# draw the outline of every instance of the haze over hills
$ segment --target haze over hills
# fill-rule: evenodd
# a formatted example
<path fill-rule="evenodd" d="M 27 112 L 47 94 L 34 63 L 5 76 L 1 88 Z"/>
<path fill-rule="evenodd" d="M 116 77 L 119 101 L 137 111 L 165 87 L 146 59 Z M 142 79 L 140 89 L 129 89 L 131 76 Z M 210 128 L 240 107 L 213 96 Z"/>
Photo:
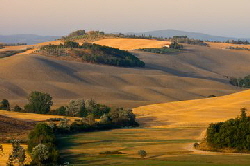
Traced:
<path fill-rule="evenodd" d="M 239 38 L 233 37 L 217 36 L 201 33 L 193 32 L 189 32 L 177 30 L 155 30 L 157 31 L 140 32 L 136 33 L 132 32 L 126 33 L 124 34 L 146 35 L 151 35 L 155 37 L 162 37 L 167 38 L 175 36 L 187 36 L 190 38 L 197 39 L 205 41 L 221 41 L 221 42 L 229 40 L 246 40 L 250 41 L 250 38 Z M 58 39 L 59 39 L 63 36 L 44 36 L 33 34 L 16 34 L 12 35 L 0 35 L 0 43 L 20 43 L 35 44 L 44 42 L 51 41 Z"/>
<path fill-rule="evenodd" d="M 17 34 L 13 35 L 0 35 L 0 43 L 22 43 L 33 44 L 40 43 L 48 41 L 51 41 L 61 38 L 61 36 L 43 36 L 32 34 Z"/>
<path fill-rule="evenodd" d="M 147 35 L 151 35 L 157 37 L 162 37 L 167 38 L 175 36 L 188 36 L 190 38 L 197 39 L 205 41 L 220 41 L 235 40 L 239 40 L 237 39 L 244 40 L 250 40 L 250 38 L 241 38 L 231 37 L 217 36 L 206 34 L 194 32 L 189 32 L 177 30 L 173 30 L 169 29 L 171 30 L 160 30 L 144 32 L 135 33 L 131 32 L 127 33 L 128 34 L 142 35 L 143 34 L 149 36 Z"/>

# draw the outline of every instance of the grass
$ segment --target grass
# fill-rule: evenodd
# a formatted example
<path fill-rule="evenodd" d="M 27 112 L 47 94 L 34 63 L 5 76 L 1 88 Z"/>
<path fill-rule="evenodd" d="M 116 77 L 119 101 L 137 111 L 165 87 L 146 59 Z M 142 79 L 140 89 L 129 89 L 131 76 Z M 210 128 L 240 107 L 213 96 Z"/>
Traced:
<path fill-rule="evenodd" d="M 249 165 L 250 161 L 250 155 L 242 155 L 238 154 L 230 155 L 219 155 L 197 154 L 185 147 L 196 142 L 197 133 L 201 133 L 204 128 L 163 128 L 159 129 L 147 128 L 136 128 L 134 129 L 119 129 L 108 131 L 97 132 L 77 134 L 63 137 L 60 138 L 60 150 L 65 161 L 69 161 L 72 165 L 79 165 L 111 166 L 127 166 L 131 165 L 138 166 L 166 165 L 177 166 L 221 166 L 232 165 L 236 166 Z M 136 152 L 143 149 L 147 151 L 148 155 L 145 159 L 140 159 Z M 124 154 L 99 154 L 106 151 L 119 151 Z"/>

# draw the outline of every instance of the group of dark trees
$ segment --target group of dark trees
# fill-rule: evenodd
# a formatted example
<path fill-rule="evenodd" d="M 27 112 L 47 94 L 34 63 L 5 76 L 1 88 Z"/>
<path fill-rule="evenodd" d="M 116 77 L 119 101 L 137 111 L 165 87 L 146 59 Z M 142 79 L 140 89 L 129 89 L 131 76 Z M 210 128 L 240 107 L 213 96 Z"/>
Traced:
<path fill-rule="evenodd" d="M 208 46 L 208 44 L 201 40 L 197 39 L 191 39 L 186 36 L 175 36 L 169 40 L 173 41 L 172 42 L 184 43 L 193 45 Z"/>
<path fill-rule="evenodd" d="M 52 118 L 47 120 L 52 128 L 53 128 L 54 132 L 58 134 L 68 134 L 81 132 L 85 132 L 100 131 L 118 128 L 129 127 L 137 127 L 139 126 L 134 115 L 131 110 L 129 110 L 121 108 L 117 108 L 112 110 L 108 113 L 101 116 L 99 120 L 100 121 L 96 121 L 95 117 L 91 114 L 86 117 L 84 117 L 81 119 L 76 119 L 72 124 L 69 119 L 63 118 Z"/>
<path fill-rule="evenodd" d="M 250 150 L 250 117 L 248 117 L 246 113 L 247 109 L 243 108 L 241 110 L 241 115 L 238 117 L 234 119 L 227 120 L 226 122 L 221 122 L 214 124 L 210 124 L 210 125 L 207 130 L 207 136 L 206 140 L 208 144 L 209 145 L 217 150 L 222 150 L 220 149 L 228 148 L 233 149 L 239 152 L 249 152 Z"/>
<path fill-rule="evenodd" d="M 79 39 L 90 42 L 90 41 L 94 41 L 99 39 L 100 41 L 100 39 L 109 38 L 114 38 L 117 36 L 113 34 L 105 34 L 104 32 L 98 31 L 91 31 L 87 32 L 84 30 L 78 30 L 76 31 L 75 31 L 66 36 L 64 36 L 63 35 L 62 40 L 68 41 L 66 40 L 77 40 Z"/>
<path fill-rule="evenodd" d="M 69 56 L 78 59 L 80 59 L 85 62 L 104 64 L 113 66 L 130 67 L 145 67 L 145 62 L 141 61 L 135 56 L 127 51 L 121 50 L 114 48 L 106 46 L 102 46 L 97 44 L 88 43 L 84 43 L 80 46 L 79 43 L 71 41 L 65 41 L 64 44 L 56 45 L 48 45 L 42 46 L 39 52 L 40 52 L 47 55 L 60 57 L 61 56 Z"/>
<path fill-rule="evenodd" d="M 241 47 L 236 47 L 231 46 L 227 47 L 227 49 L 236 50 L 243 50 L 250 51 L 250 49 L 249 48 Z"/>
<path fill-rule="evenodd" d="M 231 85 L 236 86 L 246 88 L 250 88 L 250 75 L 247 76 L 243 78 L 230 78 L 230 84 L 233 84 Z"/>
<path fill-rule="evenodd" d="M 249 45 L 250 43 L 249 41 L 245 40 L 228 40 L 224 43 L 240 44 Z"/>
<path fill-rule="evenodd" d="M 153 39 L 157 40 L 162 41 L 166 40 L 168 38 L 161 37 L 157 37 L 150 35 L 140 34 L 142 35 L 130 34 L 124 34 L 120 33 L 115 35 L 120 38 L 125 38 L 140 39 Z"/>

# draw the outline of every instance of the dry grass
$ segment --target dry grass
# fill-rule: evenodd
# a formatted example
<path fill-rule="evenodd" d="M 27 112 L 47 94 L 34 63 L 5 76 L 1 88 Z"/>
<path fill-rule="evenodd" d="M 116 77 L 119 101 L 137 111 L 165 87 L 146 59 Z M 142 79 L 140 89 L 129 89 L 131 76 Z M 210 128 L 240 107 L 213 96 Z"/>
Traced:
<path fill-rule="evenodd" d="M 236 117 L 240 112 L 240 108 L 249 108 L 250 98 L 250 93 L 249 89 L 244 91 L 240 92 L 230 95 L 219 97 L 203 99 L 183 101 L 172 102 L 163 104 L 157 104 L 146 106 L 144 106 L 133 109 L 134 113 L 138 116 L 140 122 L 146 126 L 155 127 L 190 127 L 199 126 L 197 127 L 206 126 L 213 122 L 218 122 L 227 120 L 227 119 Z"/>
<path fill-rule="evenodd" d="M 131 50 L 143 48 L 161 48 L 165 45 L 171 43 L 167 41 L 147 40 L 149 39 L 105 39 L 98 41 L 94 42 L 94 43 L 102 45 L 105 45 L 111 47 L 118 48 L 122 50 Z"/>
<path fill-rule="evenodd" d="M 219 43 L 207 42 L 211 48 L 224 49 L 228 48 L 229 47 L 233 47 L 246 48 L 250 49 L 250 45 L 237 44 L 227 43 Z M 239 51 L 238 49 L 237 51 Z"/>
<path fill-rule="evenodd" d="M 24 113 L 14 112 L 10 111 L 0 110 L 0 115 L 9 117 L 22 120 L 24 121 L 31 122 L 37 121 L 40 122 L 40 121 L 44 121 L 51 118 L 64 118 L 64 116 L 54 115 L 46 115 L 30 113 Z M 68 119 L 73 120 L 78 119 L 80 118 L 74 117 L 65 117 Z"/>

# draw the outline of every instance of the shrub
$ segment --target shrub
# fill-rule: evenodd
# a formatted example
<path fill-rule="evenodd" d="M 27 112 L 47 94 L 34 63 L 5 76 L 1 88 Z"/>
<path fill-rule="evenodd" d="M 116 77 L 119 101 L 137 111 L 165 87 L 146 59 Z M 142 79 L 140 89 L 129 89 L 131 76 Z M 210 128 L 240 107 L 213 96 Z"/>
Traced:
<path fill-rule="evenodd" d="M 139 149 L 138 154 L 143 160 L 147 155 L 147 152 L 144 150 L 140 150 Z"/>
<path fill-rule="evenodd" d="M 46 161 L 49 157 L 49 150 L 47 146 L 43 144 L 39 144 L 33 148 L 32 151 L 31 156 L 32 154 L 32 163 L 40 165 Z"/>
<path fill-rule="evenodd" d="M 208 98 L 215 97 L 217 96 L 214 95 L 209 95 Z"/>
<path fill-rule="evenodd" d="M 18 112 L 22 112 L 22 108 L 20 106 L 16 105 L 13 109 L 13 111 Z"/>

